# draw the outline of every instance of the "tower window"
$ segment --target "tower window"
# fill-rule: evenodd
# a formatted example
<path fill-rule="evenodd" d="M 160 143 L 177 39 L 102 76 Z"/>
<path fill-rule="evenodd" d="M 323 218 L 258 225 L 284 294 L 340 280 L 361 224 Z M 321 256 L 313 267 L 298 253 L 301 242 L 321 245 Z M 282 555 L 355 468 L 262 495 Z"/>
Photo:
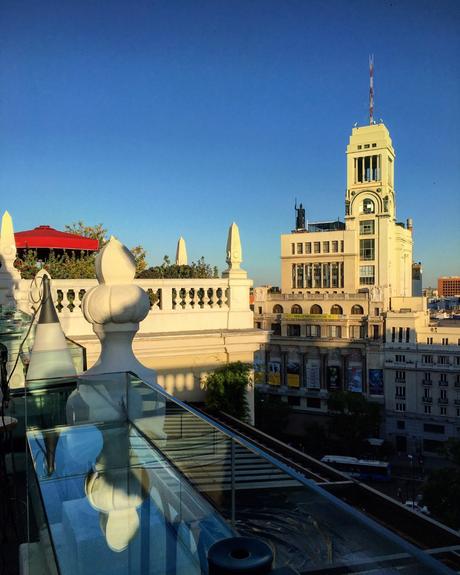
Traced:
<path fill-rule="evenodd" d="M 367 198 L 363 200 L 362 209 L 362 213 L 366 214 L 370 214 L 375 212 L 375 206 L 374 201 L 369 198 Z"/>
<path fill-rule="evenodd" d="M 374 220 L 364 220 L 360 222 L 360 234 L 363 235 L 373 235 L 375 232 L 375 224 Z"/>
<path fill-rule="evenodd" d="M 380 180 L 381 155 L 374 155 L 370 156 L 366 156 L 355 158 L 355 182 L 358 183 Z"/>
<path fill-rule="evenodd" d="M 375 244 L 375 239 L 360 239 L 360 260 L 374 260 Z"/>
<path fill-rule="evenodd" d="M 375 276 L 374 267 L 373 265 L 371 266 L 360 266 L 360 285 L 373 285 L 375 282 Z"/>

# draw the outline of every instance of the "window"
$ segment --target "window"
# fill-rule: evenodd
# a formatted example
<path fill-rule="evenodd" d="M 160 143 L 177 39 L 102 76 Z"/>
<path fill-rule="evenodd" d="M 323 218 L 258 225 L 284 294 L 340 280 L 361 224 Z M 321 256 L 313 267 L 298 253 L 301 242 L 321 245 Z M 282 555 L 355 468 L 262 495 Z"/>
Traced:
<path fill-rule="evenodd" d="M 397 370 L 395 376 L 395 381 L 400 382 L 404 382 L 406 378 L 406 372 L 402 370 Z"/>
<path fill-rule="evenodd" d="M 375 212 L 375 205 L 372 199 L 367 198 L 363 200 L 362 209 L 362 213 L 366 214 L 370 214 Z"/>
<path fill-rule="evenodd" d="M 360 222 L 360 234 L 363 235 L 373 235 L 374 233 L 374 227 L 375 223 L 374 220 L 364 220 Z"/>
<path fill-rule="evenodd" d="M 306 328 L 306 333 L 307 337 L 320 337 L 320 326 L 318 325 L 307 325 Z"/>
<path fill-rule="evenodd" d="M 433 357 L 432 355 L 428 355 L 424 354 L 423 356 L 422 354 L 422 363 L 429 364 L 433 364 Z"/>
<path fill-rule="evenodd" d="M 372 143 L 372 148 L 376 148 L 377 146 L 377 144 L 376 143 Z"/>
<path fill-rule="evenodd" d="M 442 338 L 442 345 L 448 345 L 449 341 L 448 338 Z"/>
<path fill-rule="evenodd" d="M 258 306 L 258 314 L 262 314 L 263 312 L 262 307 L 260 306 Z"/>
<path fill-rule="evenodd" d="M 395 361 L 401 363 L 405 363 L 405 355 L 395 355 Z"/>
<path fill-rule="evenodd" d="M 440 415 L 447 415 L 447 408 L 442 406 L 440 408 Z"/>
<path fill-rule="evenodd" d="M 424 413 L 427 414 L 431 414 L 432 410 L 431 405 L 425 405 L 424 408 Z"/>
<path fill-rule="evenodd" d="M 257 329 L 261 329 L 262 327 L 262 326 L 261 322 L 256 322 L 256 327 Z"/>
<path fill-rule="evenodd" d="M 340 250 L 342 254 L 344 251 L 344 242 L 345 241 L 341 240 L 340 245 Z"/>
<path fill-rule="evenodd" d="M 323 253 L 329 253 L 330 249 L 329 250 L 330 246 L 329 241 L 324 241 L 323 244 Z"/>
<path fill-rule="evenodd" d="M 279 323 L 272 323 L 270 328 L 273 333 L 273 335 L 277 336 L 281 336 L 281 324 Z"/>
<path fill-rule="evenodd" d="M 433 338 L 431 337 L 427 337 L 427 343 L 428 345 L 432 345 L 433 343 Z"/>
<path fill-rule="evenodd" d="M 440 434 L 444 434 L 444 427 L 443 425 L 429 424 L 424 424 L 424 432 L 429 433 Z"/>
<path fill-rule="evenodd" d="M 398 332 L 398 341 L 401 342 L 403 341 L 403 328 L 401 327 L 399 327 Z"/>
<path fill-rule="evenodd" d="M 305 253 L 307 254 L 311 254 L 311 242 L 306 242 L 305 245 Z"/>
<path fill-rule="evenodd" d="M 343 310 L 341 306 L 336 304 L 332 306 L 331 309 L 330 313 L 334 315 L 341 315 L 343 314 Z"/>
<path fill-rule="evenodd" d="M 425 372 L 424 375 L 424 381 L 427 382 L 431 382 L 431 373 L 429 372 Z"/>
<path fill-rule="evenodd" d="M 301 242 L 297 243 L 297 254 L 303 254 L 303 243 L 299 243 Z"/>
<path fill-rule="evenodd" d="M 441 389 L 440 392 L 440 399 L 445 400 L 447 400 L 447 390 L 445 389 Z"/>
<path fill-rule="evenodd" d="M 362 339 L 364 336 L 364 326 L 354 325 L 355 326 L 350 326 L 350 337 L 353 339 Z"/>
<path fill-rule="evenodd" d="M 278 304 L 276 304 L 273 308 L 273 313 L 276 314 L 282 314 L 284 311 L 282 306 Z"/>
<path fill-rule="evenodd" d="M 320 242 L 314 242 L 314 253 L 320 253 Z"/>
<path fill-rule="evenodd" d="M 447 365 L 449 363 L 448 359 L 450 359 L 446 356 L 438 356 L 437 364 Z"/>
<path fill-rule="evenodd" d="M 394 342 L 395 342 L 396 328 L 394 327 L 392 327 L 392 332 L 391 341 Z"/>
<path fill-rule="evenodd" d="M 374 270 L 374 266 L 360 266 L 360 285 L 373 285 L 375 282 Z"/>
<path fill-rule="evenodd" d="M 291 245 L 291 252 L 294 256 L 295 252 L 295 245 L 293 242 Z"/>
<path fill-rule="evenodd" d="M 329 326 L 329 337 L 336 338 L 341 338 L 341 326 Z"/>
<path fill-rule="evenodd" d="M 460 417 L 460 408 L 457 408 L 456 411 L 456 416 L 459 417 Z"/>
<path fill-rule="evenodd" d="M 375 316 L 379 316 L 380 314 L 380 308 L 376 307 L 375 309 L 374 307 L 374 314 Z"/>
<path fill-rule="evenodd" d="M 300 305 L 296 304 L 292 306 L 291 310 L 291 314 L 302 314 L 303 312 L 302 308 Z"/>
<path fill-rule="evenodd" d="M 460 365 L 460 356 L 455 356 L 455 365 L 458 365 L 456 366 Z"/>
<path fill-rule="evenodd" d="M 431 388 L 424 388 L 424 398 L 426 399 L 430 399 L 431 397 Z"/>
<path fill-rule="evenodd" d="M 375 239 L 360 239 L 360 260 L 374 260 L 375 244 Z"/>
<path fill-rule="evenodd" d="M 321 315 L 323 312 L 321 306 L 314 304 L 311 308 L 310 310 L 310 314 L 319 315 Z"/>
<path fill-rule="evenodd" d="M 338 253 L 338 241 L 332 241 L 332 252 L 334 253 Z"/>
<path fill-rule="evenodd" d="M 447 374 L 443 373 L 444 374 L 440 374 L 440 383 L 448 383 L 447 378 Z"/>
<path fill-rule="evenodd" d="M 322 265 L 319 263 L 315 264 L 314 263 L 313 273 L 314 287 L 319 288 L 321 288 L 321 271 Z"/>
<path fill-rule="evenodd" d="M 379 330 L 379 326 L 376 324 L 375 324 L 371 327 L 373 327 L 373 338 L 374 340 L 378 340 L 380 336 Z"/>
<path fill-rule="evenodd" d="M 405 386 L 396 386 L 395 395 L 395 397 L 400 398 L 405 398 L 406 396 L 406 390 Z"/>
<path fill-rule="evenodd" d="M 410 340 L 410 328 L 406 328 L 406 342 L 407 344 Z"/>
<path fill-rule="evenodd" d="M 404 430 L 405 428 L 405 421 L 398 420 L 397 423 L 397 429 L 400 430 Z"/>
<path fill-rule="evenodd" d="M 362 306 L 357 304 L 356 304 L 352 306 L 351 313 L 353 315 L 362 315 L 364 314 L 364 310 Z"/>
<path fill-rule="evenodd" d="M 300 335 L 300 325 L 292 324 L 288 324 L 287 327 L 287 335 L 290 337 L 299 337 Z"/>
<path fill-rule="evenodd" d="M 370 148 L 370 144 L 365 144 L 364 147 L 366 149 Z"/>
<path fill-rule="evenodd" d="M 396 411 L 403 412 L 407 411 L 406 410 L 406 406 L 405 403 L 402 403 L 396 402 Z"/>

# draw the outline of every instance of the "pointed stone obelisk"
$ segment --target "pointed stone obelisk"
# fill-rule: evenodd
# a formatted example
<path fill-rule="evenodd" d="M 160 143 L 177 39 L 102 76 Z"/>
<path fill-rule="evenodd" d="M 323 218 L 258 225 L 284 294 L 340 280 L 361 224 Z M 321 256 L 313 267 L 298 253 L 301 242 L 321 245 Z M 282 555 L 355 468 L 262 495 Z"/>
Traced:
<path fill-rule="evenodd" d="M 223 277 L 247 278 L 247 272 L 240 267 L 243 260 L 242 255 L 242 250 L 238 225 L 234 221 L 229 228 L 226 250 L 226 261 L 228 265 L 228 269 L 222 273 Z"/>
<path fill-rule="evenodd" d="M 76 371 L 67 344 L 52 298 L 50 286 L 50 278 L 47 273 L 42 280 L 42 303 L 38 322 L 36 328 L 34 342 L 26 377 L 26 381 L 49 378 L 64 377 L 70 377 L 76 375 Z"/>
<path fill-rule="evenodd" d="M 176 252 L 176 259 L 175 261 L 176 265 L 187 265 L 188 263 L 186 245 L 185 241 L 182 236 L 181 236 L 178 241 Z"/>
<path fill-rule="evenodd" d="M 14 292 L 21 278 L 18 270 L 13 266 L 17 255 L 13 224 L 11 216 L 8 211 L 5 211 L 2 218 L 0 234 L 0 305 L 12 307 L 16 307 Z"/>

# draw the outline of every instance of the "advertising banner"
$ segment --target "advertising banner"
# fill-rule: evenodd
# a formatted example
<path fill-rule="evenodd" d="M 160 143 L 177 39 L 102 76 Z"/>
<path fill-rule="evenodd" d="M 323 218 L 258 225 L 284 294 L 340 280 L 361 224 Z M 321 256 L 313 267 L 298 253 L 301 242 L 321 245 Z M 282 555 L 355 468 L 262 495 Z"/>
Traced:
<path fill-rule="evenodd" d="M 361 366 L 349 366 L 347 369 L 347 387 L 348 391 L 363 393 L 362 374 L 362 370 Z"/>
<path fill-rule="evenodd" d="M 305 361 L 305 366 L 306 382 L 307 388 L 314 389 L 320 389 L 320 360 L 309 359 Z"/>
<path fill-rule="evenodd" d="M 333 391 L 340 390 L 341 386 L 340 367 L 338 366 L 327 366 L 327 385 L 329 391 Z"/>
<path fill-rule="evenodd" d="M 271 385 L 275 385 L 279 386 L 281 383 L 281 362 L 278 360 L 271 360 L 268 364 L 268 383 Z"/>
<path fill-rule="evenodd" d="M 369 369 L 369 393 L 372 395 L 383 395 L 384 391 L 383 374 L 383 369 Z"/>
<path fill-rule="evenodd" d="M 300 385 L 300 364 L 296 361 L 288 361 L 287 366 L 287 383 L 289 387 L 293 387 L 298 388 Z"/>

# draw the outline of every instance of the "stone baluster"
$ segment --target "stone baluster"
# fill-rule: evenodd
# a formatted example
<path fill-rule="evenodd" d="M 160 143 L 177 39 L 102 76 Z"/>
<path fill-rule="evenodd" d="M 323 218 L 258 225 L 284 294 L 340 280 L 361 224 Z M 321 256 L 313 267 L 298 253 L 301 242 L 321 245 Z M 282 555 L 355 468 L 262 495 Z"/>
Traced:
<path fill-rule="evenodd" d="M 156 372 L 143 366 L 133 353 L 132 344 L 133 339 L 139 328 L 139 322 L 145 318 L 149 311 L 149 298 L 145 291 L 133 282 L 135 275 L 135 261 L 130 251 L 116 239 L 112 236 L 96 257 L 96 274 L 99 285 L 89 290 L 85 295 L 82 302 L 82 311 L 87 321 L 93 324 L 93 329 L 101 343 L 101 354 L 95 365 L 86 373 L 90 375 L 107 373 L 131 371 L 149 383 L 156 383 Z"/>

